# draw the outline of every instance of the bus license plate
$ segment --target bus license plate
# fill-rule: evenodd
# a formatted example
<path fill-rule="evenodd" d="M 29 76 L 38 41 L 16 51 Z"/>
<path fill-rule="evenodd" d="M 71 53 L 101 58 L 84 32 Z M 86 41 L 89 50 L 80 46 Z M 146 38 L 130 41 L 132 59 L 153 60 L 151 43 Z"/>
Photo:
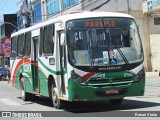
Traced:
<path fill-rule="evenodd" d="M 119 92 L 119 90 L 117 89 L 108 89 L 104 92 L 107 94 L 118 94 Z"/>

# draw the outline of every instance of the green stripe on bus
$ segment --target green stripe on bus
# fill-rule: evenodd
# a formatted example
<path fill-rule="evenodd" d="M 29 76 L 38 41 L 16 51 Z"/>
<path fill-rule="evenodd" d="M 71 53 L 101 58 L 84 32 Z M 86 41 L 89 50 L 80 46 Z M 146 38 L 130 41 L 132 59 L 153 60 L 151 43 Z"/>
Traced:
<path fill-rule="evenodd" d="M 46 66 L 39 58 L 38 60 L 43 67 L 47 70 L 53 74 L 57 75 L 61 75 L 62 73 L 61 71 L 55 71 Z M 66 69 L 63 73 L 64 75 L 65 73 L 66 75 L 67 71 Z"/>

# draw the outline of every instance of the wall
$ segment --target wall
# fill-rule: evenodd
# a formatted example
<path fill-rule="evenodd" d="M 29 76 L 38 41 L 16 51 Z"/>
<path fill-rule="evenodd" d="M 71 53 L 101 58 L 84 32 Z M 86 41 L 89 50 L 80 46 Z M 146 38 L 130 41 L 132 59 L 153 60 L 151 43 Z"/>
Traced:
<path fill-rule="evenodd" d="M 160 25 L 154 25 L 154 16 L 151 16 L 150 14 L 149 21 L 150 34 L 159 34 L 160 32 Z M 160 16 L 159 17 L 160 19 Z"/>
<path fill-rule="evenodd" d="M 110 0 L 110 1 L 101 7 L 102 8 L 96 9 L 99 11 L 116 11 L 121 12 L 119 11 L 123 12 L 122 11 L 126 13 L 127 13 L 127 0 Z M 102 1 L 98 0 L 87 0 L 84 2 L 83 9 L 86 10 L 90 10 L 96 7 L 97 6 L 102 4 L 106 2 L 108 0 L 100 0 Z M 132 10 L 142 10 L 142 1 L 144 0 L 129 0 L 130 4 Z"/>
<path fill-rule="evenodd" d="M 153 71 L 160 71 L 160 47 L 159 49 L 160 45 L 160 34 L 152 34 L 151 36 L 150 34 L 150 38 L 151 52 L 151 58 Z"/>

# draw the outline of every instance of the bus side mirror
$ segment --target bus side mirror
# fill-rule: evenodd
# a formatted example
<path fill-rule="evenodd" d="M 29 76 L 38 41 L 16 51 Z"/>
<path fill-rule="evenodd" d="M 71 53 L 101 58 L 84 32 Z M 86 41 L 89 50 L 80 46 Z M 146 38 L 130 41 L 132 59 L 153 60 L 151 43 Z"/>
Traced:
<path fill-rule="evenodd" d="M 66 44 L 66 38 L 64 33 L 61 33 L 60 38 L 60 44 L 63 46 L 67 45 Z"/>

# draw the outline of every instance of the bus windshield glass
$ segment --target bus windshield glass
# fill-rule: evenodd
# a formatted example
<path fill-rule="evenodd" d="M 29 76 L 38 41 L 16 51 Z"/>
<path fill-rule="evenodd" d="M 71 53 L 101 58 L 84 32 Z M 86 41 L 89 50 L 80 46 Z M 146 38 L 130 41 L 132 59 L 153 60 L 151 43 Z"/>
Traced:
<path fill-rule="evenodd" d="M 67 27 L 67 39 L 68 49 L 69 61 L 72 65 L 77 66 L 109 66 L 124 65 L 127 63 L 130 65 L 134 63 L 142 62 L 143 60 L 142 46 L 137 26 L 134 20 L 130 18 L 95 18 L 91 19 L 87 19 L 73 20 L 69 21 L 66 23 Z"/>

